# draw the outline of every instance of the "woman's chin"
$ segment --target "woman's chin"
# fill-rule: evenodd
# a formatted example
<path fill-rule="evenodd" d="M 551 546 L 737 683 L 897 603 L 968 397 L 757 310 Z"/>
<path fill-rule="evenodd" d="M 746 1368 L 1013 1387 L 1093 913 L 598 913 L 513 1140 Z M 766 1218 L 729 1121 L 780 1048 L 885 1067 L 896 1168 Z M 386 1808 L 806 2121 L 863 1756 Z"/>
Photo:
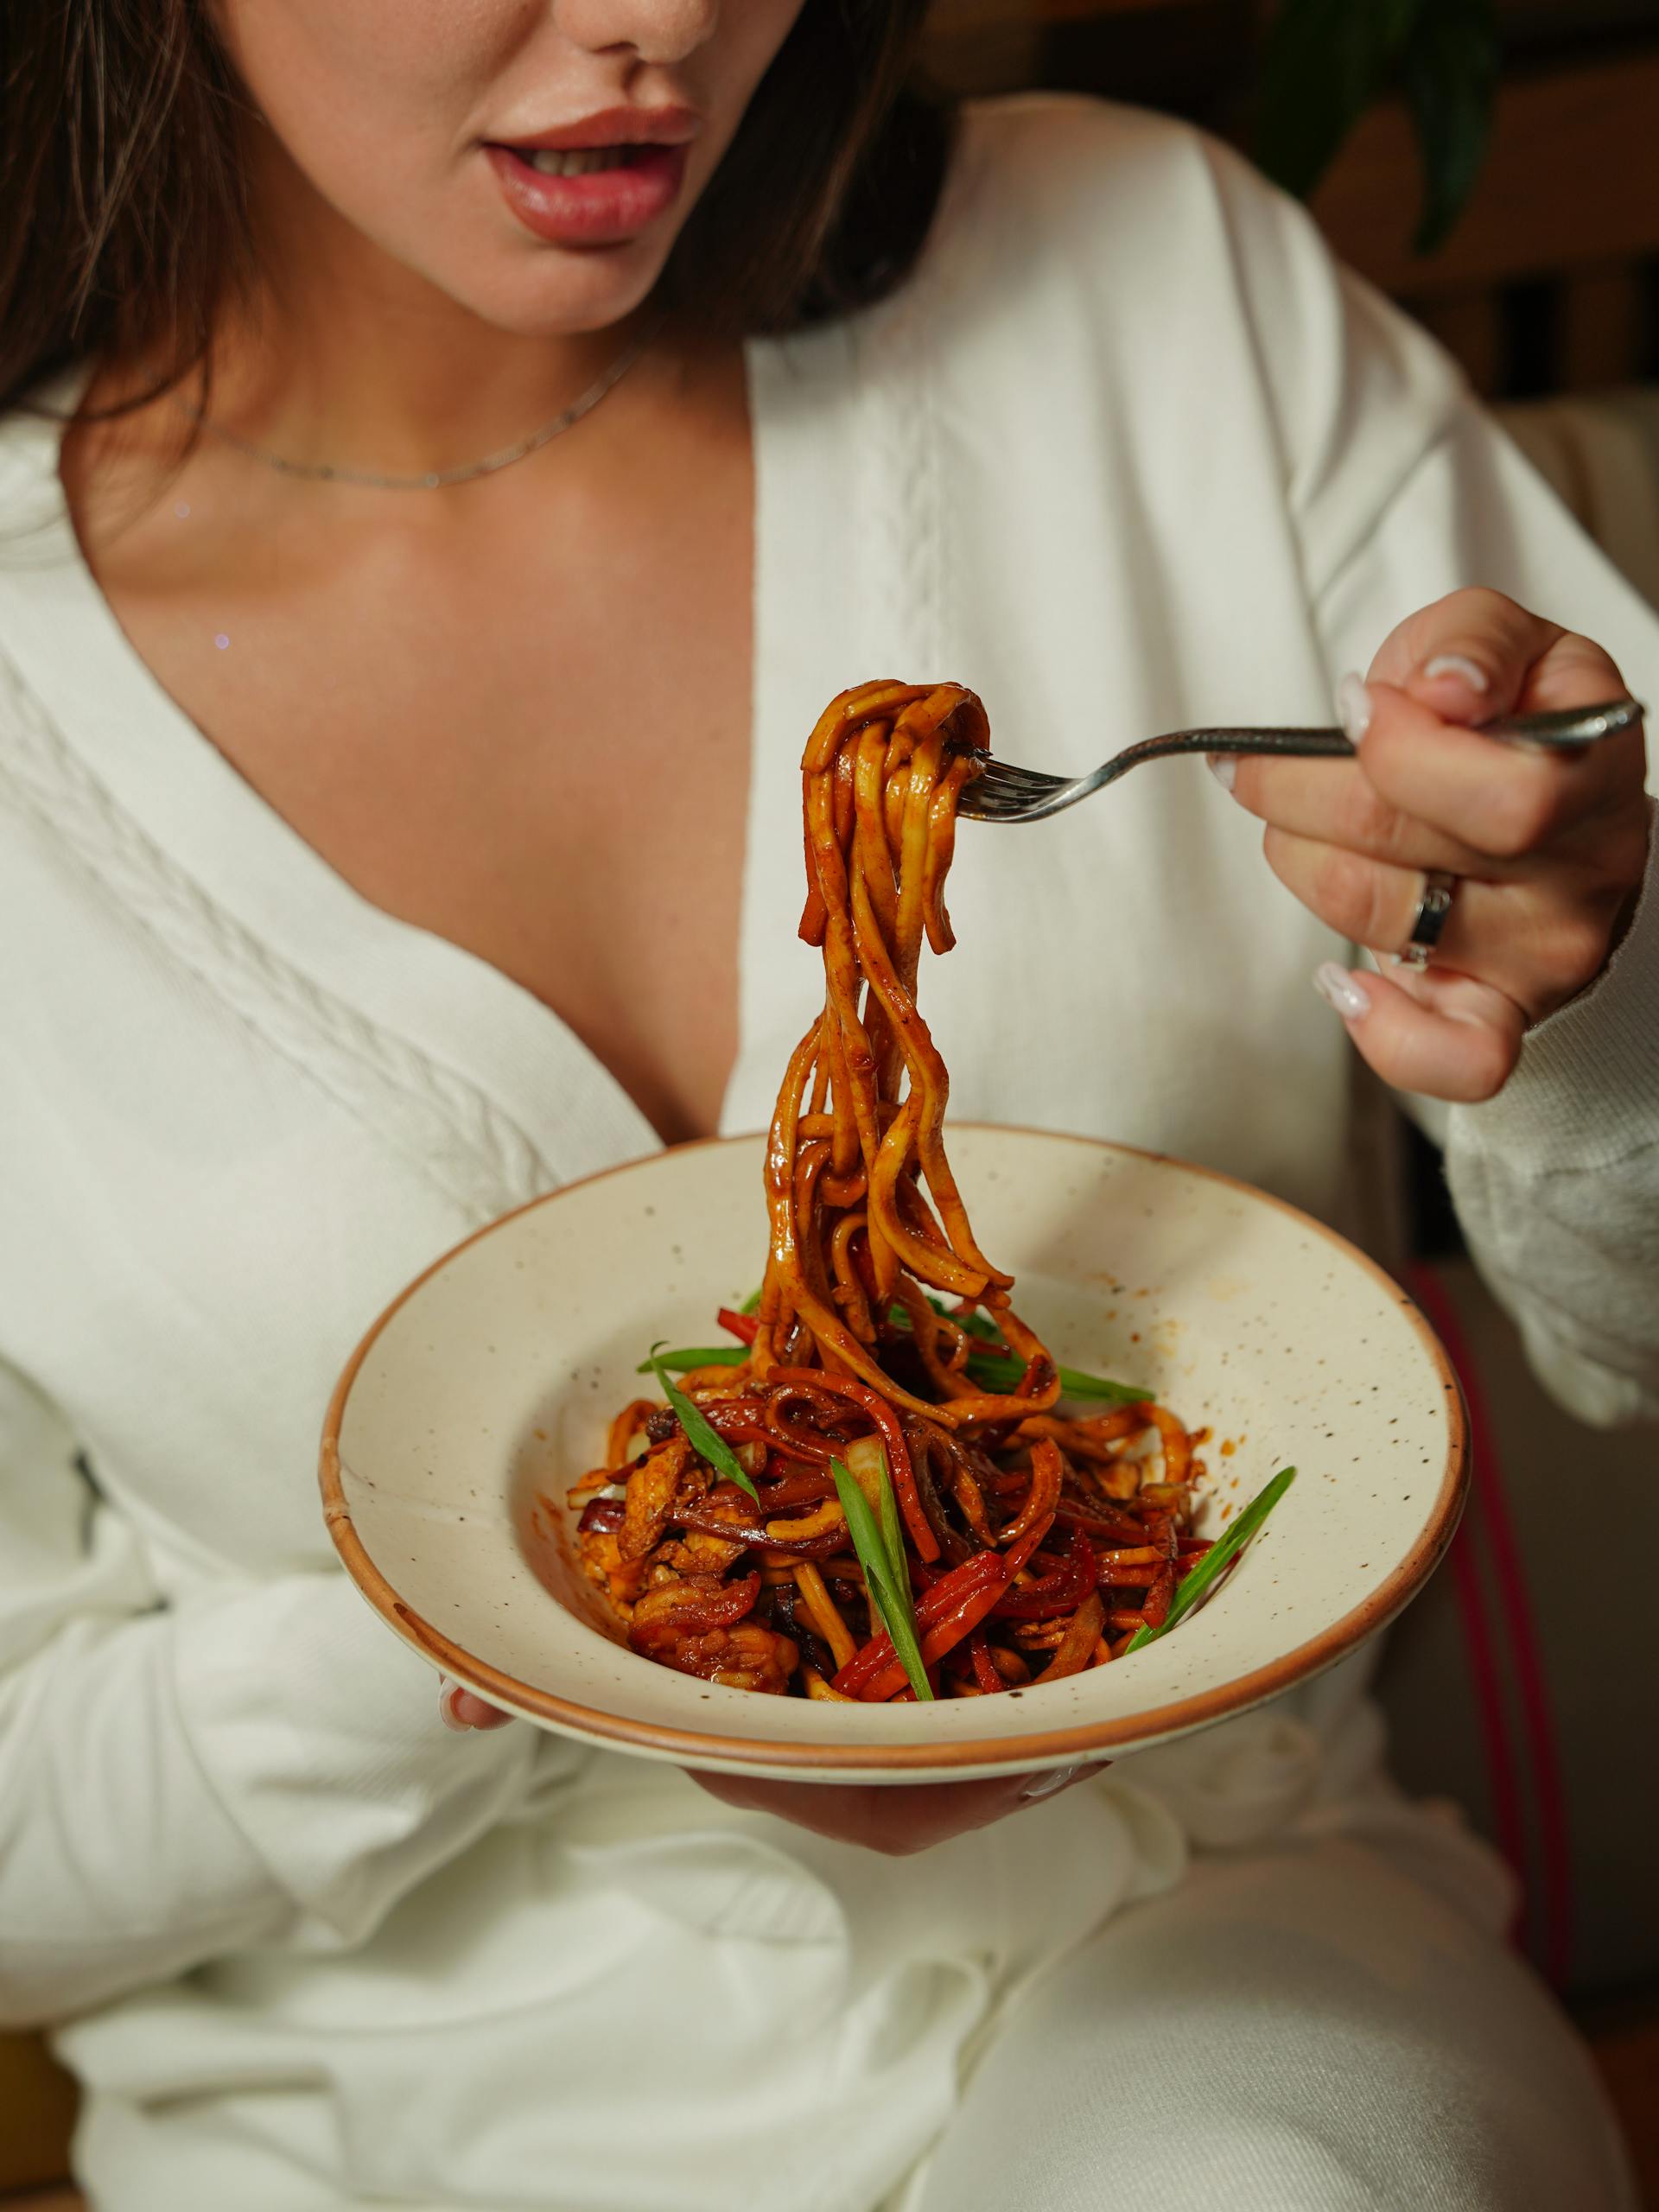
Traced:
<path fill-rule="evenodd" d="M 529 269 L 518 257 L 500 257 L 503 266 L 486 271 L 476 262 L 467 270 L 453 271 L 451 282 L 435 271 L 435 280 L 456 303 L 491 327 L 518 337 L 550 339 L 591 334 L 622 322 L 644 303 L 660 274 L 665 256 L 635 241 L 621 247 L 572 251 L 544 248 Z"/>

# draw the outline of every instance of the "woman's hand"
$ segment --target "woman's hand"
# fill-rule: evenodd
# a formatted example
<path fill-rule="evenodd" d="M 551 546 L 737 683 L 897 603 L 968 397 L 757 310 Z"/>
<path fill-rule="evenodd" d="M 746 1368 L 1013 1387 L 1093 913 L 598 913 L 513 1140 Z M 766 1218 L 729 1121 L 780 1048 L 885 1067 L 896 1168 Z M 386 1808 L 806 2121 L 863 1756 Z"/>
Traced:
<path fill-rule="evenodd" d="M 768 1813 L 834 1840 L 852 1843 L 893 1857 L 911 1855 L 1020 1811 L 1103 1770 L 1109 1762 L 1101 1761 L 1006 1777 L 907 1785 L 847 1785 L 765 1781 L 690 1770 L 692 1779 L 721 1801 L 741 1808 Z"/>
<path fill-rule="evenodd" d="M 1339 935 L 1382 954 L 1400 950 L 1412 931 L 1427 869 L 1450 871 L 1459 880 L 1431 967 L 1352 974 L 1330 963 L 1314 981 L 1344 1020 L 1362 1055 L 1392 1085 L 1456 1102 L 1484 1101 L 1499 1090 L 1516 1066 L 1524 1032 L 1592 982 L 1603 969 L 1643 880 L 1649 830 L 1640 728 L 1572 756 L 1519 748 L 1479 735 L 1468 726 L 1503 714 L 1586 706 L 1625 695 L 1624 678 L 1605 651 L 1488 589 L 1454 592 L 1400 624 L 1376 654 L 1367 681 L 1344 678 L 1338 709 L 1359 754 L 1355 764 L 1249 758 L 1211 763 L 1241 804 L 1268 823 L 1263 848 L 1274 874 Z"/>
<path fill-rule="evenodd" d="M 440 1677 L 438 1704 L 439 1717 L 446 1726 L 457 1732 L 487 1732 L 506 1725 L 514 1716 L 493 1706 L 447 1677 Z"/>
<path fill-rule="evenodd" d="M 738 1808 L 766 1812 L 836 1840 L 854 1843 L 887 1855 L 910 1855 L 1042 1801 L 1103 1769 L 1103 1761 L 990 1780 L 891 1786 L 777 1783 L 689 1770 L 692 1778 L 711 1795 Z M 446 1679 L 440 1688 L 439 1710 L 445 1725 L 460 1732 L 498 1728 L 513 1717 Z"/>

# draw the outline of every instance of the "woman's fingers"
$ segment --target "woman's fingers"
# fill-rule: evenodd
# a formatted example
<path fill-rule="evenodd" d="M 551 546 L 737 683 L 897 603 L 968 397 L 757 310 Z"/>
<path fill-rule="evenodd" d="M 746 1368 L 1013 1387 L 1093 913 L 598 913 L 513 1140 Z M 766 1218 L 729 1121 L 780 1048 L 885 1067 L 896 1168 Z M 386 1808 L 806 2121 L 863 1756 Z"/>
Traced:
<path fill-rule="evenodd" d="M 1530 880 L 1492 882 L 1457 873 L 1451 906 L 1433 953 L 1435 967 L 1479 976 L 1520 1006 L 1529 1020 L 1540 1020 L 1580 989 L 1607 957 L 1617 916 L 1617 899 L 1599 898 L 1576 871 L 1564 867 L 1535 871 Z M 1425 889 L 1425 868 L 1376 862 L 1349 849 L 1294 836 L 1273 827 L 1264 835 L 1264 855 L 1277 878 L 1338 937 L 1381 954 L 1402 952 L 1410 938 Z"/>
<path fill-rule="evenodd" d="M 485 1732 L 506 1725 L 514 1716 L 493 1706 L 447 1677 L 440 1677 L 438 1705 L 440 1717 L 446 1726 L 458 1732 Z"/>
<path fill-rule="evenodd" d="M 1391 1082 L 1464 1101 L 1491 1096 L 1513 1066 L 1522 1027 L 1555 1011 L 1599 976 L 1644 873 L 1649 830 L 1640 728 L 1571 753 L 1503 741 L 1472 726 L 1503 714 L 1590 705 L 1625 695 L 1623 677 L 1603 650 L 1493 592 L 1458 592 L 1402 622 L 1376 657 L 1369 683 L 1349 676 L 1338 690 L 1338 714 L 1357 752 L 1353 764 L 1254 759 L 1217 766 L 1238 802 L 1266 823 L 1265 855 L 1279 879 L 1340 938 L 1381 953 L 1400 953 L 1409 942 L 1430 870 L 1454 878 L 1453 897 L 1427 971 L 1341 980 L 1343 969 L 1324 969 L 1322 988 L 1347 1014 L 1361 1051 Z"/>
<path fill-rule="evenodd" d="M 1624 805 L 1642 779 L 1643 747 L 1639 729 L 1623 733 L 1583 752 L 1566 753 L 1515 745 L 1452 723 L 1404 690 L 1375 683 L 1364 688 L 1368 711 L 1359 741 L 1360 763 L 1366 779 L 1389 807 L 1496 863 L 1520 863 L 1599 823 L 1612 809 Z M 1591 704 L 1624 689 L 1611 663 L 1600 657 L 1609 672 L 1592 681 L 1581 664 L 1567 704 Z"/>
<path fill-rule="evenodd" d="M 1215 764 L 1239 803 L 1260 818 L 1301 836 L 1340 845 L 1394 865 L 1503 879 L 1528 872 L 1541 849 L 1570 844 L 1599 849 L 1611 818 L 1631 819 L 1644 775 L 1642 732 L 1629 731 L 1580 753 L 1552 753 L 1507 744 L 1466 726 L 1505 713 L 1590 705 L 1625 693 L 1616 664 L 1594 643 L 1543 621 L 1497 593 L 1457 593 L 1401 624 L 1376 658 L 1369 684 L 1348 677 L 1338 690 L 1342 720 L 1357 750 L 1356 765 L 1264 759 Z"/>
<path fill-rule="evenodd" d="M 1405 689 L 1440 717 L 1459 722 L 1476 721 L 1510 711 L 1522 702 L 1533 671 L 1563 638 L 1563 630 L 1495 590 L 1476 588 L 1458 590 L 1415 612 L 1395 627 L 1376 656 L 1370 674 L 1378 681 Z"/>
<path fill-rule="evenodd" d="M 777 1782 L 690 1770 L 693 1779 L 716 1798 L 742 1808 L 766 1812 L 820 1834 L 893 1856 L 910 1855 L 1019 1811 L 1102 1770 L 1109 1762 L 1102 1761 L 1011 1777 L 906 1785 L 844 1785 Z"/>
<path fill-rule="evenodd" d="M 1473 874 L 1503 874 L 1504 866 L 1392 804 L 1370 779 L 1361 765 L 1328 760 L 1218 756 L 1211 760 L 1212 771 L 1243 807 L 1278 830 L 1405 869 L 1440 868 L 1462 876 Z"/>
<path fill-rule="evenodd" d="M 1527 1023 L 1521 1008 L 1490 984 L 1436 967 L 1385 976 L 1365 970 L 1352 972 L 1330 962 L 1315 972 L 1315 985 L 1342 1017 L 1360 1053 L 1386 1082 L 1399 1089 L 1463 1103 L 1477 1103 L 1497 1094 L 1515 1068 Z"/>

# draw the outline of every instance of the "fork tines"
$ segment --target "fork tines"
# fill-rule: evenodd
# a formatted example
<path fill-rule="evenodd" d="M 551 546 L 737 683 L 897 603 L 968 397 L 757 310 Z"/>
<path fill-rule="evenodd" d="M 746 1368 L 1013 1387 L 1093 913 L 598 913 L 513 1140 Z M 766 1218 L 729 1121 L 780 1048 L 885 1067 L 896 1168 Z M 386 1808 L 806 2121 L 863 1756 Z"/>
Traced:
<path fill-rule="evenodd" d="M 1071 779 L 1064 777 L 1028 769 L 987 756 L 981 773 L 969 787 L 976 796 L 991 797 L 1000 795 L 1035 797 L 1057 790 Z"/>
<path fill-rule="evenodd" d="M 969 817 L 994 818 L 1007 812 L 1015 813 L 1065 787 L 1070 779 L 1030 770 L 1001 760 L 985 757 L 980 773 L 963 787 L 958 810 Z"/>

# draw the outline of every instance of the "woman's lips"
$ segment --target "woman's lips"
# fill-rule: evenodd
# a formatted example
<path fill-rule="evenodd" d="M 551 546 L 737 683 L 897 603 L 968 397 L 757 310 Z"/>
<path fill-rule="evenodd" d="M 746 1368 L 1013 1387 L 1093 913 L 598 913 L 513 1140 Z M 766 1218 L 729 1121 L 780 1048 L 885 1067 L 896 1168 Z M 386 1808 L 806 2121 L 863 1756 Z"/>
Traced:
<path fill-rule="evenodd" d="M 573 175 L 546 175 L 533 167 L 527 154 L 504 145 L 488 144 L 486 149 L 509 208 L 531 233 L 551 243 L 576 246 L 601 246 L 626 243 L 668 210 L 680 193 L 688 151 L 684 145 L 632 147 L 626 164 Z"/>

